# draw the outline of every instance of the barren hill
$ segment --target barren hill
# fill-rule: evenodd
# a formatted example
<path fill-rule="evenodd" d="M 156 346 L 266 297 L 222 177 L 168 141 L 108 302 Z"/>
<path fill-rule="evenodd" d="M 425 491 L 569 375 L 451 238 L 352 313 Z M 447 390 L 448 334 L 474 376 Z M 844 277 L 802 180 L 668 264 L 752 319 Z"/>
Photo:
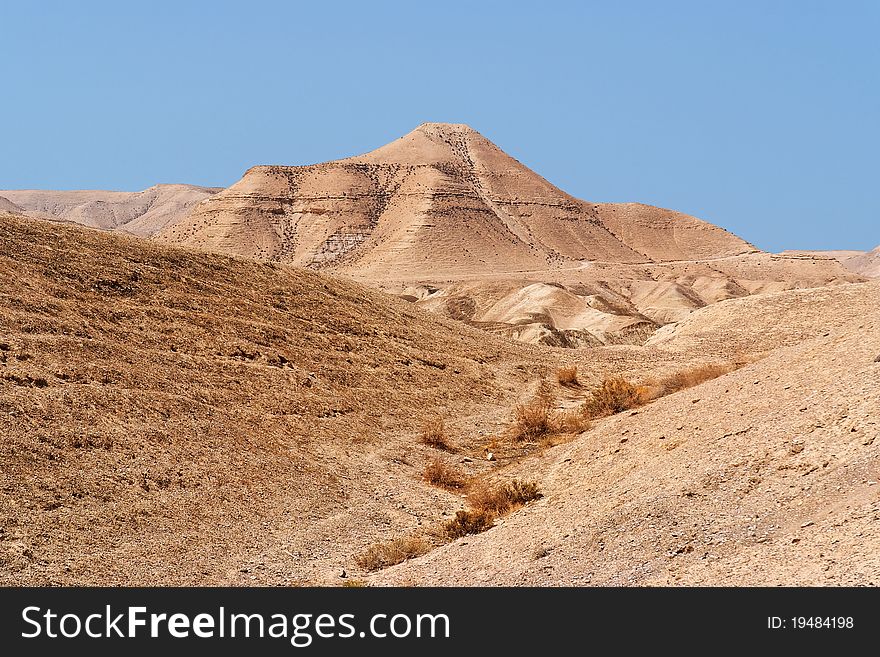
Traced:
<path fill-rule="evenodd" d="M 368 154 L 328 163 L 300 167 L 262 166 L 251 168 L 239 182 L 199 206 L 188 219 L 158 233 L 157 238 L 201 248 L 315 267 L 357 272 L 360 277 L 376 279 L 443 278 L 486 272 L 505 273 L 571 267 L 590 260 L 629 263 L 731 256 L 756 250 L 730 233 L 691 217 L 646 206 L 596 206 L 569 196 L 511 157 L 467 125 L 423 124 L 407 135 Z"/>
<path fill-rule="evenodd" d="M 624 412 L 602 421 L 578 440 L 509 467 L 503 477 L 536 477 L 545 495 L 485 533 L 461 539 L 373 577 L 374 584 L 445 585 L 875 585 L 880 583 L 880 361 L 880 286 L 875 283 L 768 295 L 724 302 L 697 312 L 649 348 L 685 352 L 748 349 L 757 339 L 767 356 L 740 370 L 658 400 L 636 412 Z"/>
<path fill-rule="evenodd" d="M 842 574 L 836 581 L 871 582 L 876 572 L 876 461 L 878 286 L 863 284 L 774 293 L 716 303 L 659 332 L 648 346 L 614 346 L 574 351 L 520 344 L 423 311 L 411 304 L 349 282 L 282 265 L 180 249 L 106 232 L 6 215 L 0 221 L 0 584 L 339 584 L 341 576 L 408 583 L 656 583 L 666 576 L 699 583 L 748 583 L 760 573 L 759 555 L 779 565 L 777 581 L 796 584 L 819 573 Z M 586 388 L 556 385 L 557 367 L 577 364 L 582 387 L 617 373 L 638 380 L 732 357 L 760 360 L 734 373 L 603 421 L 568 444 L 531 450 L 500 438 L 543 376 L 564 408 L 583 400 Z M 462 495 L 426 483 L 424 469 L 438 458 L 465 478 L 537 479 L 546 499 L 530 504 L 489 531 L 373 576 L 357 560 L 371 544 L 431 531 L 462 507 Z M 443 417 L 453 454 L 420 443 L 420 426 Z M 484 459 L 484 448 L 498 442 L 496 461 Z"/>
<path fill-rule="evenodd" d="M 570 197 L 465 125 L 423 124 L 407 135 L 368 154 L 311 166 L 260 166 L 250 169 L 238 183 L 199 204 L 189 217 L 156 233 L 155 239 L 169 243 L 287 263 L 339 273 L 409 299 L 438 313 L 523 341 L 568 346 L 641 341 L 657 327 L 719 300 L 765 291 L 860 280 L 831 259 L 767 255 L 727 231 L 687 215 L 641 204 L 593 204 Z"/>
<path fill-rule="evenodd" d="M 0 190 L 1 195 L 32 216 L 67 221 L 97 228 L 118 230 L 140 236 L 149 236 L 164 227 L 185 217 L 197 203 L 215 193 L 218 189 L 184 185 L 173 184 L 169 185 L 156 185 L 140 192 L 97 191 L 87 190 L 63 191 L 29 190 Z"/>
<path fill-rule="evenodd" d="M 22 209 L 18 206 L 7 199 L 7 198 L 0 196 L 0 212 L 11 213 L 15 213 L 19 214 L 22 213 Z"/>
<path fill-rule="evenodd" d="M 793 256 L 832 259 L 841 263 L 843 267 L 854 274 L 868 278 L 880 278 L 880 246 L 869 252 L 854 250 L 793 250 L 783 251 L 780 255 L 788 257 Z"/>
<path fill-rule="evenodd" d="M 877 248 L 867 253 L 856 256 L 843 263 L 845 267 L 860 275 L 871 278 L 876 278 L 880 277 L 880 245 Z"/>
<path fill-rule="evenodd" d="M 512 401 L 514 378 L 533 377 L 538 358 L 527 346 L 502 341 L 453 321 L 436 318 L 393 297 L 319 275 L 252 261 L 169 249 L 140 239 L 8 215 L 0 220 L 0 583 L 220 583 L 249 578 L 245 563 L 271 546 L 279 554 L 301 550 L 301 564 L 272 574 L 281 581 L 320 575 L 375 539 L 375 534 L 440 512 L 445 494 L 418 480 L 424 452 L 414 432 L 430 413 L 450 408 L 457 414 L 486 416 Z M 336 541 L 351 541 L 343 551 Z"/>

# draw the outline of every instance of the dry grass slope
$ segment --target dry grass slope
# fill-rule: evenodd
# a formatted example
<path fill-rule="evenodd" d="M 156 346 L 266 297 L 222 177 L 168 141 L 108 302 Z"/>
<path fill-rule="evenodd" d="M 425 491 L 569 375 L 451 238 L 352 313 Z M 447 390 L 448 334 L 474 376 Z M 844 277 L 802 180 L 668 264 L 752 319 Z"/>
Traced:
<path fill-rule="evenodd" d="M 34 220 L 0 215 L 0 493 L 0 584 L 204 584 L 301 581 L 321 576 L 340 555 L 321 546 L 324 539 L 354 546 L 379 532 L 371 518 L 386 514 L 396 528 L 412 520 L 375 491 L 387 489 L 389 469 L 399 471 L 408 504 L 429 516 L 442 512 L 415 467 L 392 459 L 410 450 L 424 410 L 441 402 L 460 418 L 508 407 L 497 381 L 487 375 L 489 359 L 529 362 L 530 356 L 514 346 L 450 321 L 438 320 L 406 303 L 356 285 L 281 266 L 173 249 L 137 239 Z M 310 555 L 292 566 L 285 551 Z"/>

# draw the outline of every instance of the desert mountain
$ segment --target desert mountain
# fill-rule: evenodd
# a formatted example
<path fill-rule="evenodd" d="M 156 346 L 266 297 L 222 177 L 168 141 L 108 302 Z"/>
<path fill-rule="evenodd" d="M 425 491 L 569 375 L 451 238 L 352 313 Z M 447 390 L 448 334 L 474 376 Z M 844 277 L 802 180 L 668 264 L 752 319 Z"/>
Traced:
<path fill-rule="evenodd" d="M 175 184 L 171 185 L 157 185 L 139 192 L 95 191 L 89 190 L 61 191 L 29 190 L 10 190 L 0 191 L 0 197 L 4 197 L 17 206 L 18 210 L 35 217 L 72 222 L 95 228 L 118 230 L 140 236 L 148 236 L 160 229 L 185 217 L 197 203 L 215 193 L 217 189 Z"/>
<path fill-rule="evenodd" d="M 175 248 L 132 237 L 6 214 L 0 225 L 0 584 L 339 584 L 341 572 L 382 583 L 753 583 L 873 582 L 877 572 L 877 398 L 878 285 L 867 283 L 754 295 L 706 306 L 656 333 L 647 344 L 564 350 L 505 341 L 358 284 L 283 265 Z M 610 374 L 641 380 L 733 358 L 750 363 L 738 371 L 606 419 L 564 444 L 531 450 L 502 436 L 542 379 L 547 380 L 562 409 L 584 400 L 587 388 Z M 424 469 L 437 458 L 469 480 L 536 479 L 544 496 L 489 530 L 373 576 L 359 564 L 372 545 L 411 535 L 428 536 L 466 503 L 459 489 L 447 491 L 425 482 Z M 424 421 L 442 417 L 454 454 L 429 448 L 418 437 Z M 578 365 L 580 383 L 573 389 L 556 383 L 560 365 Z M 483 448 L 495 443 L 498 460 L 485 460 Z"/>
<path fill-rule="evenodd" d="M 7 198 L 0 196 L 0 212 L 10 213 L 14 213 L 18 214 L 22 213 L 22 209 L 18 206 L 7 199 Z"/>
<path fill-rule="evenodd" d="M 423 124 L 409 134 L 368 154 L 310 166 L 260 166 L 250 169 L 238 183 L 198 204 L 190 216 L 159 231 L 154 238 L 168 243 L 286 263 L 338 273 L 401 296 L 441 314 L 520 340 L 563 346 L 640 342 L 660 325 L 681 319 L 693 310 L 721 300 L 766 291 L 860 280 L 831 259 L 766 254 L 719 227 L 680 213 L 641 204 L 595 204 L 576 199 L 549 183 L 466 125 Z"/>
<path fill-rule="evenodd" d="M 869 252 L 854 250 L 796 250 L 782 251 L 781 256 L 804 256 L 808 257 L 833 259 L 840 262 L 846 269 L 854 274 L 869 278 L 875 278 L 880 277 L 880 246 Z"/>
<path fill-rule="evenodd" d="M 360 276 L 383 280 L 427 277 L 440 279 L 485 273 L 504 274 L 577 267 L 592 262 L 635 263 L 727 257 L 756 251 L 748 243 L 714 226 L 682 214 L 634 204 L 620 206 L 591 204 L 571 197 L 505 153 L 466 125 L 423 124 L 407 135 L 368 154 L 328 163 L 300 167 L 260 166 L 250 169 L 239 182 L 199 206 L 188 219 L 159 232 L 160 239 L 216 251 L 344 271 L 357 271 Z"/>
<path fill-rule="evenodd" d="M 867 253 L 856 256 L 844 262 L 844 266 L 856 273 L 863 276 L 871 278 L 876 278 L 880 277 L 880 245 L 877 248 Z"/>

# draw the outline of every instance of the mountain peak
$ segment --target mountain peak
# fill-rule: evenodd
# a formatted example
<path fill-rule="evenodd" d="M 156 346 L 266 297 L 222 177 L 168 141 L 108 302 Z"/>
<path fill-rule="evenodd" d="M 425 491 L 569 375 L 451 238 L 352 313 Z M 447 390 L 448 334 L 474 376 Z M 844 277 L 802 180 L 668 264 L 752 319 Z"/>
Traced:
<path fill-rule="evenodd" d="M 467 124 L 459 123 L 427 122 L 423 122 L 413 132 L 433 133 L 450 134 L 448 133 L 463 134 L 480 134 Z"/>

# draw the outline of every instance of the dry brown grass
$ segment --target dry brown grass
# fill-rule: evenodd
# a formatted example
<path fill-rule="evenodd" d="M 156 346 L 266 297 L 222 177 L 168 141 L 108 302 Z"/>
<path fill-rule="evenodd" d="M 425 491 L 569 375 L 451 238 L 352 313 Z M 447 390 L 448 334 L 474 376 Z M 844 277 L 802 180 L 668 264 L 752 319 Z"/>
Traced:
<path fill-rule="evenodd" d="M 579 387 L 580 385 L 577 374 L 577 366 L 562 366 L 557 371 L 557 380 L 560 385 L 567 387 Z"/>
<path fill-rule="evenodd" d="M 582 406 L 577 408 L 558 412 L 555 417 L 555 424 L 557 432 L 573 434 L 581 433 L 590 429 L 591 425 L 590 418 L 586 415 Z"/>
<path fill-rule="evenodd" d="M 586 418 L 598 418 L 611 415 L 640 406 L 647 402 L 649 398 L 647 389 L 635 385 L 622 377 L 608 377 L 590 391 L 590 395 L 583 405 L 582 411 Z"/>
<path fill-rule="evenodd" d="M 696 366 L 670 375 L 649 383 L 653 398 L 660 397 L 695 386 L 723 375 L 735 370 L 743 365 L 736 363 L 729 363 L 723 364 L 711 363 Z"/>
<path fill-rule="evenodd" d="M 430 546 L 423 538 L 414 536 L 396 538 L 386 543 L 378 543 L 371 546 L 362 554 L 355 558 L 357 565 L 368 571 L 374 571 L 389 567 L 415 557 L 423 555 L 429 551 Z"/>
<path fill-rule="evenodd" d="M 590 395 L 581 407 L 582 415 L 586 418 L 600 418 L 641 406 L 660 397 L 695 386 L 733 371 L 744 365 L 744 361 L 735 363 L 717 364 L 705 364 L 693 367 L 656 380 L 650 380 L 644 385 L 636 385 L 621 377 L 610 377 L 605 379 L 597 386 L 590 391 Z"/>
<path fill-rule="evenodd" d="M 555 444 L 558 436 L 569 434 L 577 434 L 589 429 L 591 416 L 586 413 L 583 408 L 564 410 L 555 410 L 555 399 L 548 385 L 543 380 L 538 390 L 528 403 L 517 405 L 515 411 L 514 422 L 509 434 L 514 442 L 540 442 L 544 444 Z"/>
<path fill-rule="evenodd" d="M 481 486 L 471 491 L 468 496 L 468 501 L 473 510 L 490 513 L 496 516 L 504 515 L 519 508 L 528 502 L 542 497 L 538 487 L 537 483 L 514 480 L 500 486 L 493 488 L 486 486 Z"/>
<path fill-rule="evenodd" d="M 446 463 L 441 459 L 435 458 L 427 464 L 423 473 L 425 480 L 434 485 L 450 490 L 457 490 L 463 488 L 466 483 L 465 479 L 460 471 Z"/>
<path fill-rule="evenodd" d="M 449 444 L 445 429 L 445 425 L 444 420 L 440 417 L 435 417 L 425 422 L 422 427 L 419 438 L 420 442 L 430 447 L 444 451 L 451 452 L 456 451 L 454 447 Z"/>
<path fill-rule="evenodd" d="M 554 402 L 553 396 L 546 382 L 542 380 L 538 390 L 528 403 L 516 405 L 514 424 L 512 431 L 512 436 L 515 441 L 534 441 L 542 438 L 556 430 L 552 409 Z"/>
<path fill-rule="evenodd" d="M 455 518 L 447 522 L 444 527 L 446 537 L 453 540 L 467 535 L 480 533 L 489 529 L 493 526 L 495 517 L 492 513 L 486 511 L 474 510 L 464 510 L 456 512 Z"/>

